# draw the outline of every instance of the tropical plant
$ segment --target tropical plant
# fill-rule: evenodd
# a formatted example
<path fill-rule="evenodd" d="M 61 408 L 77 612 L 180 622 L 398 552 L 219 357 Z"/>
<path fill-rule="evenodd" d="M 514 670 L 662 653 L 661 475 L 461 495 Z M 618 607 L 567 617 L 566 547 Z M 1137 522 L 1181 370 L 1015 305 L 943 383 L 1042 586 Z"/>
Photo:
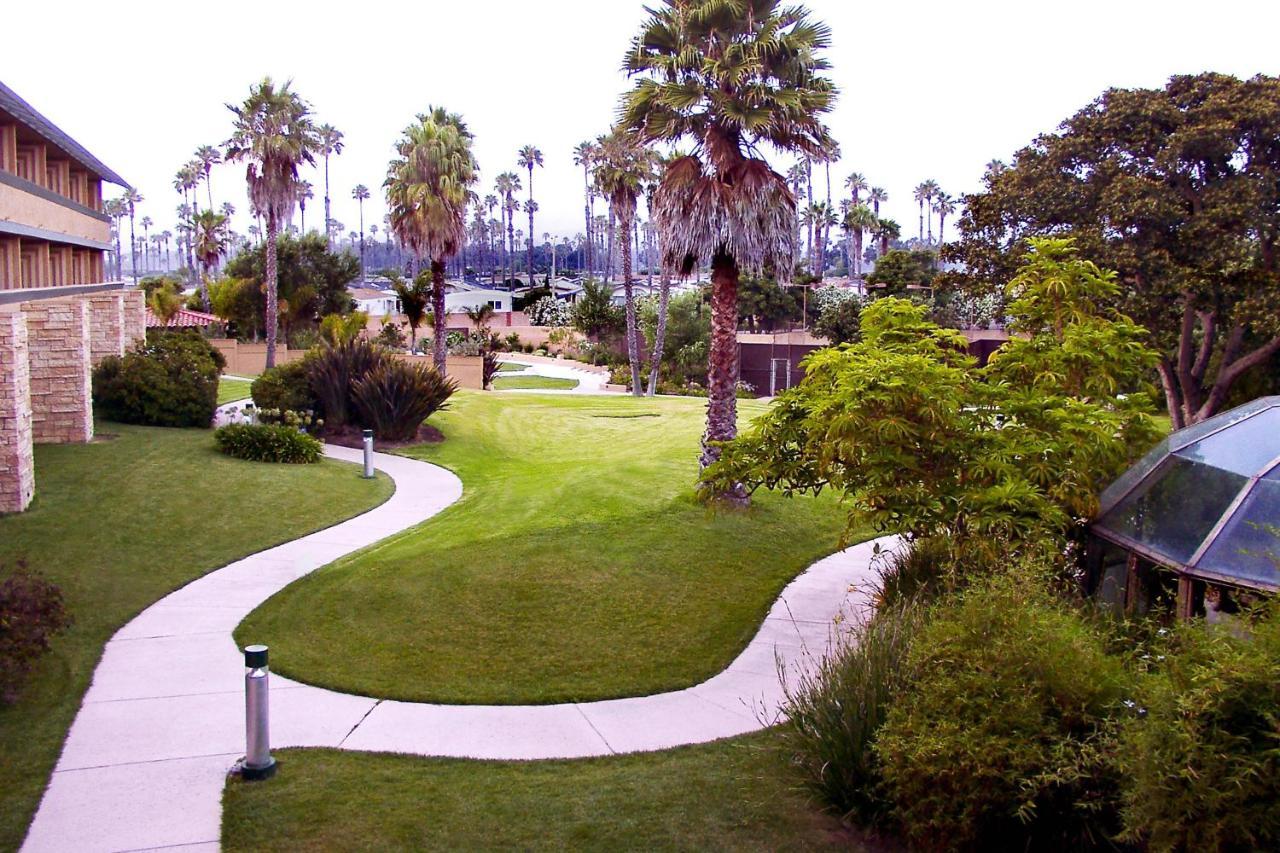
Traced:
<path fill-rule="evenodd" d="M 362 184 L 358 184 L 353 190 L 352 195 L 353 199 L 357 200 L 359 209 L 359 228 L 361 279 L 362 282 L 366 280 L 365 269 L 365 233 L 363 215 L 363 203 L 371 197 L 368 188 Z"/>
<path fill-rule="evenodd" d="M 424 270 L 417 275 L 411 284 L 407 283 L 398 274 L 394 274 L 391 279 L 393 289 L 399 299 L 401 312 L 405 317 L 411 331 L 410 350 L 416 350 L 417 342 L 417 331 L 427 316 L 431 295 L 431 275 L 429 270 Z"/>
<path fill-rule="evenodd" d="M 938 238 L 939 246 L 945 241 L 944 233 L 946 218 L 954 213 L 957 208 L 955 200 L 947 194 L 939 190 L 932 204 L 932 211 L 938 215 L 938 223 L 939 227 Z"/>
<path fill-rule="evenodd" d="M 344 149 L 343 133 L 333 126 L 327 123 L 317 127 L 318 149 L 324 161 L 325 183 L 324 210 L 326 234 L 325 233 L 326 246 L 331 249 L 332 243 L 329 166 L 330 157 L 340 155 Z"/>
<path fill-rule="evenodd" d="M 533 179 L 534 167 L 543 167 L 543 154 L 536 146 L 526 145 L 519 150 L 517 163 L 520 167 L 526 169 L 528 173 L 528 196 L 526 207 L 529 225 L 527 249 L 527 272 L 532 282 L 534 272 L 533 263 L 534 215 L 537 208 L 533 196 Z"/>
<path fill-rule="evenodd" d="M 198 163 L 205 182 L 208 195 L 208 210 L 212 211 L 214 207 L 211 186 L 211 175 L 212 167 L 222 161 L 222 155 L 218 148 L 208 145 L 202 145 L 197 149 L 193 163 Z"/>
<path fill-rule="evenodd" d="M 392 359 L 384 350 L 361 337 L 335 346 L 322 348 L 306 360 L 307 374 L 311 390 L 318 402 L 327 426 L 331 428 L 340 428 L 347 424 L 355 410 L 352 393 L 354 383 Z"/>
<path fill-rule="evenodd" d="M 853 243 L 851 275 L 855 277 L 861 277 L 861 266 L 863 258 L 863 250 L 864 234 L 875 230 L 878 223 L 878 217 L 869 207 L 863 204 L 854 204 L 844 218 L 844 228 L 853 237 Z"/>
<path fill-rule="evenodd" d="M 266 367 L 274 367 L 279 313 L 278 307 L 277 242 L 280 225 L 290 218 L 297 196 L 298 169 L 302 164 L 312 164 L 320 143 L 310 117 L 309 107 L 291 88 L 288 82 L 279 87 L 268 77 L 251 88 L 249 97 L 240 105 L 227 105 L 236 118 L 233 133 L 226 145 L 227 162 L 247 162 L 246 177 L 249 199 L 255 210 L 265 217 L 267 240 L 265 284 Z"/>
<path fill-rule="evenodd" d="M 505 277 L 509 281 L 515 276 L 514 257 L 516 243 L 513 216 L 518 207 L 514 194 L 522 188 L 518 174 L 506 172 L 497 177 L 495 183 L 495 190 L 501 199 L 507 234 L 506 257 L 507 258 Z M 531 275 L 529 285 L 533 285 Z"/>
<path fill-rule="evenodd" d="M 209 209 L 201 212 L 194 217 L 194 254 L 202 269 L 201 303 L 207 310 L 209 303 L 207 281 L 214 268 L 230 248 L 231 240 L 227 218 Z"/>
<path fill-rule="evenodd" d="M 390 358 L 353 381 L 351 395 L 363 425 L 373 430 L 378 439 L 395 442 L 413 440 L 422 423 L 432 414 L 448 407 L 448 399 L 457 389 L 456 383 L 424 364 L 412 364 Z"/>
<path fill-rule="evenodd" d="M 151 290 L 147 297 L 147 306 L 151 313 L 167 327 L 181 311 L 183 307 L 183 299 L 178 290 L 166 282 L 164 286 L 157 287 Z"/>
<path fill-rule="evenodd" d="M 419 258 L 429 258 L 432 278 L 433 338 L 433 357 L 436 370 L 444 377 L 447 367 L 445 292 L 446 262 L 461 250 L 466 238 L 466 209 L 471 197 L 471 189 L 478 180 L 478 166 L 471 151 L 472 137 L 461 117 L 440 107 L 430 107 L 406 128 L 396 147 L 397 157 L 391 161 L 384 184 L 393 229 L 399 240 Z"/>
<path fill-rule="evenodd" d="M 595 143 L 591 141 L 585 141 L 577 145 L 574 150 L 574 164 L 582 167 L 584 176 L 584 211 L 586 232 L 585 249 L 585 272 L 589 277 L 593 271 L 592 252 L 594 239 L 593 226 L 594 213 L 592 208 L 594 195 L 590 176 L 598 149 Z"/>
<path fill-rule="evenodd" d="M 345 315 L 335 313 L 322 316 L 319 331 L 322 342 L 331 346 L 338 346 L 357 339 L 367 327 L 368 316 L 365 312 L 355 311 Z"/>
<path fill-rule="evenodd" d="M 700 463 L 704 468 L 720 458 L 720 443 L 736 437 L 736 389 L 738 377 L 737 286 L 741 270 L 760 275 L 768 262 L 789 269 L 797 207 L 785 179 L 753 153 L 761 144 L 818 157 L 830 147 L 830 137 L 820 118 L 834 105 L 835 87 L 823 74 L 829 63 L 819 55 L 830 45 L 830 28 L 812 19 L 803 7 L 783 7 L 778 0 L 671 0 L 652 10 L 624 60 L 624 70 L 639 81 L 623 100 L 621 126 L 636 133 L 643 143 L 693 141 L 694 151 L 668 163 L 655 193 L 654 218 L 662 236 L 666 263 L 684 277 L 702 262 L 712 267 L 712 331 L 708 377 L 708 417 Z M 745 503 L 745 490 L 721 483 L 721 495 Z"/>
<path fill-rule="evenodd" d="M 131 260 L 133 281 L 138 280 L 135 222 L 136 209 L 144 200 L 143 196 L 132 187 L 126 189 L 122 198 L 130 223 Z"/>
<path fill-rule="evenodd" d="M 489 321 L 491 320 L 495 313 L 493 307 L 488 303 L 483 303 L 478 305 L 466 308 L 464 312 L 475 328 L 476 338 L 483 340 L 488 338 L 484 333 Z"/>

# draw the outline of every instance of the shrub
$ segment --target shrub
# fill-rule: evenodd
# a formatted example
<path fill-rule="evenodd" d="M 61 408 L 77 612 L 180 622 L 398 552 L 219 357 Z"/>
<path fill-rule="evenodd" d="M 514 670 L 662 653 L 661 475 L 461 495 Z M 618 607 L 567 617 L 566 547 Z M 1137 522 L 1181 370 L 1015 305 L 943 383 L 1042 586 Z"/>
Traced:
<path fill-rule="evenodd" d="M 100 414 L 107 419 L 125 423 L 172 427 L 209 427 L 216 409 L 219 374 L 226 361 L 221 354 L 196 333 L 169 332 L 151 336 L 134 350 L 121 358 L 107 357 L 93 371 L 93 397 Z"/>
<path fill-rule="evenodd" d="M 15 571 L 0 581 L 0 703 L 11 703 L 16 701 L 37 660 L 49 650 L 51 638 L 71 625 L 72 621 L 65 608 L 62 593 L 57 586 L 29 569 L 24 561 L 19 561 Z"/>
<path fill-rule="evenodd" d="M 391 358 L 383 349 L 363 339 L 359 338 L 336 346 L 323 348 L 307 361 L 307 375 L 312 392 L 318 402 L 324 418 L 331 427 L 341 427 L 347 424 L 354 411 L 352 391 L 355 382 L 377 368 L 389 362 Z"/>
<path fill-rule="evenodd" d="M 560 327 L 569 326 L 573 320 L 572 309 L 567 303 L 548 295 L 540 298 L 526 309 L 526 314 L 531 325 L 540 326 Z"/>
<path fill-rule="evenodd" d="M 249 461 L 294 464 L 308 464 L 317 462 L 321 459 L 322 445 L 319 440 L 292 427 L 282 424 L 230 424 L 217 429 L 214 434 L 216 446 L 224 454 Z"/>
<path fill-rule="evenodd" d="M 1137 699 L 1146 716 L 1136 716 L 1124 725 L 1117 760 L 1123 772 L 1124 839 L 1145 844 L 1155 851 L 1276 849 L 1280 839 L 1280 720 L 1280 617 L 1275 613 L 1255 627 L 1236 623 L 1229 628 L 1196 622 L 1176 628 L 1159 671 L 1141 677 Z"/>
<path fill-rule="evenodd" d="M 923 609 L 907 604 L 881 612 L 846 635 L 813 673 L 802 675 L 795 687 L 783 684 L 786 698 L 784 710 L 790 722 L 783 730 L 783 747 L 791 764 L 798 770 L 805 785 L 819 798 L 842 815 L 873 824 L 889 807 L 880 788 L 880 768 L 873 744 L 895 698 L 904 686 L 905 660 L 910 644 L 922 625 Z"/>
<path fill-rule="evenodd" d="M 260 409 L 274 409 L 298 411 L 316 410 L 318 402 L 311 390 L 308 378 L 308 369 L 304 359 L 292 362 L 267 369 L 252 383 L 251 392 L 255 405 Z"/>
<path fill-rule="evenodd" d="M 373 339 L 380 345 L 395 350 L 404 350 L 408 348 L 409 340 L 398 323 L 388 321 L 383 323 L 378 335 Z"/>
<path fill-rule="evenodd" d="M 499 364 L 496 354 L 492 351 L 486 351 L 483 353 L 482 374 L 482 387 L 487 389 L 491 386 L 493 379 L 498 372 Z"/>
<path fill-rule="evenodd" d="M 1038 571 L 1022 568 L 980 582 L 933 608 L 931 620 L 912 644 L 903 676 L 909 686 L 900 693 L 877 738 L 875 750 L 894 812 L 911 844 L 923 847 L 960 848 L 1076 849 L 1099 843 L 1116 824 L 1118 793 L 1111 762 L 1110 718 L 1123 698 L 1128 682 L 1122 662 L 1108 655 L 1100 631 L 1047 590 L 1048 584 Z"/>
<path fill-rule="evenodd" d="M 415 437 L 420 426 L 431 414 L 447 406 L 448 399 L 457 389 L 456 383 L 443 377 L 432 368 L 425 365 L 412 365 L 399 361 L 389 361 L 371 370 L 352 384 L 353 399 L 365 426 L 372 429 L 377 437 L 385 441 L 407 441 Z"/>

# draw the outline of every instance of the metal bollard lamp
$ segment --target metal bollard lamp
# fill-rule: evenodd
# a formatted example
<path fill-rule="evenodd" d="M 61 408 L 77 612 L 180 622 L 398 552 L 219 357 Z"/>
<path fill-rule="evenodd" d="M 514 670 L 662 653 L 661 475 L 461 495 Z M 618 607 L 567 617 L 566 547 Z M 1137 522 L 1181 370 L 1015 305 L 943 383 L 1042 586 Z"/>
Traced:
<path fill-rule="evenodd" d="M 251 645 L 244 649 L 246 672 L 245 676 L 246 706 L 246 754 L 241 770 L 242 779 L 249 781 L 265 780 L 273 776 L 276 770 L 276 762 L 270 754 L 269 731 L 269 682 L 268 649 L 267 645 Z"/>
<path fill-rule="evenodd" d="M 366 428 L 363 432 L 363 457 L 364 467 L 363 478 L 367 479 L 371 479 L 375 477 L 373 461 L 373 431 Z"/>

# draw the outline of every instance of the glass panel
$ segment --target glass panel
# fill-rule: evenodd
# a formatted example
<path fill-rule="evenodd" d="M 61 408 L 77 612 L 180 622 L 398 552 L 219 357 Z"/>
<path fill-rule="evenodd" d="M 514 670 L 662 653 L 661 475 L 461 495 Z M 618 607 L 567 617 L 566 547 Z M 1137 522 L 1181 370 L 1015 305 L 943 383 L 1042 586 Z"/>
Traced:
<path fill-rule="evenodd" d="M 1227 576 L 1268 584 L 1280 585 L 1280 480 L 1260 480 L 1196 566 Z"/>
<path fill-rule="evenodd" d="M 1185 564 L 1248 481 L 1246 477 L 1217 468 L 1199 464 L 1174 456 L 1144 482 L 1129 496 L 1100 520 L 1100 525 L 1144 544 L 1176 564 Z"/>
<path fill-rule="evenodd" d="M 1148 474 L 1169 454 L 1170 438 L 1166 437 L 1108 487 L 1104 491 L 1099 499 L 1100 515 L 1106 513 L 1131 489 Z"/>
<path fill-rule="evenodd" d="M 1241 421 L 1269 408 L 1280 406 L 1280 397 L 1264 397 L 1215 416 L 1195 425 L 1183 429 L 1171 435 L 1172 447 L 1176 450 L 1183 448 L 1228 425 Z"/>
<path fill-rule="evenodd" d="M 1264 479 L 1274 481 L 1280 481 L 1280 463 L 1264 475 Z M 1280 454 L 1276 455 L 1280 456 Z"/>
<path fill-rule="evenodd" d="M 1247 476 L 1255 476 L 1280 454 L 1280 408 L 1270 408 L 1178 451 L 1177 455 L 1196 461 L 1222 468 Z"/>

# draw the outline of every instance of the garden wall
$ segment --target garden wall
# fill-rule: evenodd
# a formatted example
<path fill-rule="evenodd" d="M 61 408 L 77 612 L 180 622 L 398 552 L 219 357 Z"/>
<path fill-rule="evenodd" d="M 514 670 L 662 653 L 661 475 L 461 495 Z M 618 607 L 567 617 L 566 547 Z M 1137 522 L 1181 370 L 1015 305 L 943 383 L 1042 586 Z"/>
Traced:
<path fill-rule="evenodd" d="M 20 512 L 26 509 L 34 496 L 34 460 L 28 360 L 28 340 L 26 322 L 20 311 L 0 309 L 0 513 Z"/>
<path fill-rule="evenodd" d="M 227 362 L 225 373 L 232 375 L 255 377 L 262 373 L 266 365 L 266 343 L 242 343 L 232 339 L 210 339 L 210 343 L 223 354 Z M 300 359 L 305 355 L 305 350 L 291 350 L 286 346 L 278 345 L 276 349 L 276 365 L 282 365 Z"/>

